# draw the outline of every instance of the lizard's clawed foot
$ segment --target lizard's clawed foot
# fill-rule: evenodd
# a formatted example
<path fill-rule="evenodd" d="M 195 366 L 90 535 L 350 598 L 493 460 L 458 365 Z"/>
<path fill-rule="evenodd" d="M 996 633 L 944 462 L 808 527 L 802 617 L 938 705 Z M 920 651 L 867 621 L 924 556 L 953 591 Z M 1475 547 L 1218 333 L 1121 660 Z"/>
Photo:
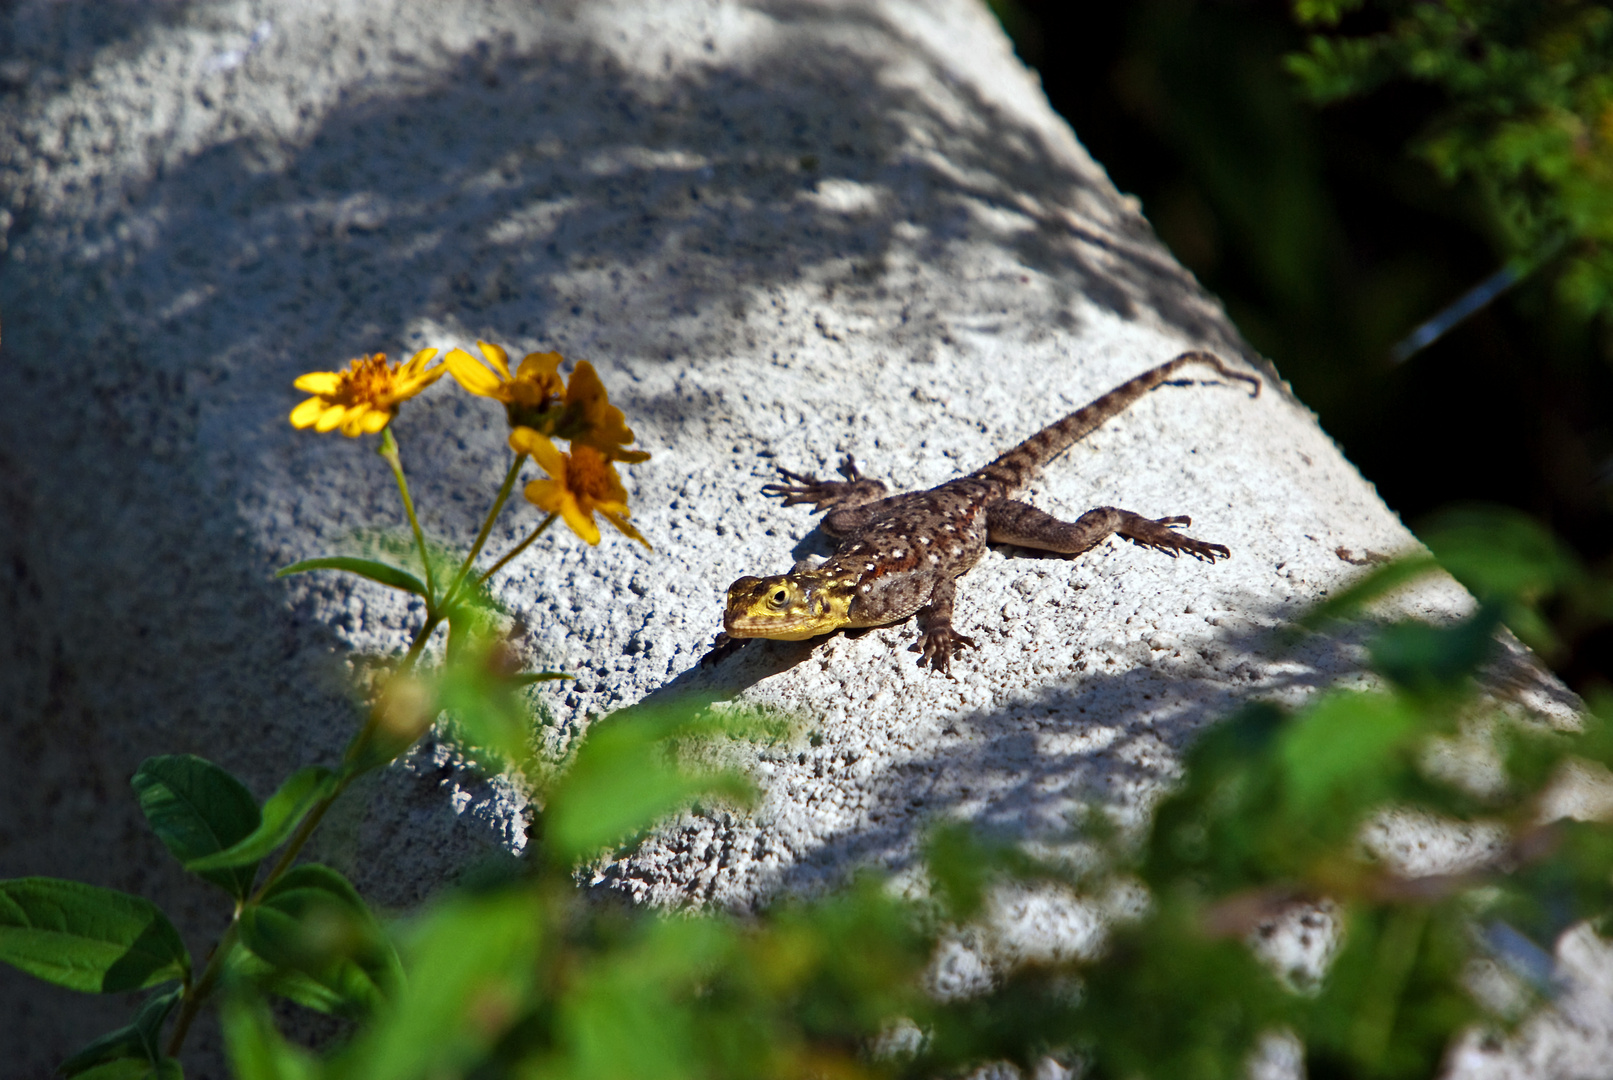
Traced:
<path fill-rule="evenodd" d="M 927 665 L 952 679 L 950 672 L 950 660 L 965 648 L 977 648 L 974 640 L 957 632 L 949 625 L 936 625 L 926 629 L 921 640 L 910 647 L 909 651 L 921 653 L 918 663 L 921 667 Z"/>
<path fill-rule="evenodd" d="M 811 475 L 798 474 L 783 468 L 778 471 L 789 483 L 773 483 L 762 486 L 764 495 L 783 497 L 782 506 L 812 503 L 817 511 L 821 511 L 846 503 L 858 504 L 882 497 L 885 491 L 884 485 L 877 481 L 863 478 L 851 457 L 847 455 L 837 470 L 846 477 L 846 481 L 821 481 Z"/>
<path fill-rule="evenodd" d="M 711 666 L 727 658 L 743 648 L 750 639 L 744 638 L 733 638 L 725 633 L 718 633 L 713 643 L 713 647 L 700 659 L 697 666 L 703 668 Z"/>
<path fill-rule="evenodd" d="M 1230 550 L 1225 546 L 1199 540 L 1175 531 L 1176 527 L 1185 527 L 1191 525 L 1191 519 L 1183 514 L 1154 520 L 1138 519 L 1127 524 L 1121 534 L 1136 545 L 1163 551 L 1174 559 L 1180 551 L 1203 561 L 1214 563 L 1217 559 L 1230 557 Z"/>

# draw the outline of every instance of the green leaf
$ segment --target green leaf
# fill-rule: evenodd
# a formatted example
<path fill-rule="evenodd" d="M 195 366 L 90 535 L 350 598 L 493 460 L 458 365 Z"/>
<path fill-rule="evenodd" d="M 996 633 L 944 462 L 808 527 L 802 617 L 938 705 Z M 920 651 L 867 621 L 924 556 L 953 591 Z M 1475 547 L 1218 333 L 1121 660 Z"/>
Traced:
<path fill-rule="evenodd" d="M 1019 845 L 983 834 L 970 824 L 950 821 L 931 830 L 924 851 L 932 895 L 940 900 L 947 917 L 962 925 L 976 917 L 983 907 L 990 888 L 999 881 L 1014 879 L 1070 878 L 1069 868 L 1039 862 L 1022 851 Z"/>
<path fill-rule="evenodd" d="M 696 772 L 679 768 L 671 753 L 669 740 L 694 729 L 680 717 L 622 713 L 593 724 L 572 763 L 550 794 L 543 830 L 554 857 L 563 864 L 620 843 L 698 795 L 715 794 L 747 802 L 755 791 L 745 778 L 733 772 Z"/>
<path fill-rule="evenodd" d="M 1498 605 L 1486 604 L 1474 615 L 1451 626 L 1435 626 L 1413 621 L 1400 622 L 1384 628 L 1368 645 L 1373 669 L 1400 686 L 1419 694 L 1462 693 L 1467 687 L 1467 680 L 1495 655 L 1500 646 L 1495 635 L 1501 621 L 1501 610 Z"/>
<path fill-rule="evenodd" d="M 255 800 L 243 784 L 226 771 L 201 758 L 189 754 L 147 758 L 131 780 L 143 813 L 167 849 L 183 864 L 226 850 L 252 834 L 263 820 Z M 257 869 L 256 860 L 248 864 L 202 873 L 203 878 L 225 889 L 240 901 L 248 895 Z"/>
<path fill-rule="evenodd" d="M 0 881 L 0 960 L 56 985 L 90 993 L 114 993 L 140 989 L 185 977 L 191 963 L 182 940 L 165 915 L 155 905 L 139 897 L 78 882 L 40 877 Z"/>
<path fill-rule="evenodd" d="M 220 1016 L 232 1071 L 236 1080 L 309 1080 L 314 1074 L 314 1061 L 307 1053 L 285 1041 L 276 1028 L 269 1010 L 262 1001 L 231 994 L 221 1005 Z"/>
<path fill-rule="evenodd" d="M 1336 25 L 1345 14 L 1360 7 L 1364 0 L 1294 0 L 1294 17 L 1302 24 L 1311 24 Z"/>
<path fill-rule="evenodd" d="M 263 805 L 260 825 L 239 842 L 214 854 L 185 862 L 187 869 L 197 874 L 256 863 L 279 847 L 288 839 L 305 816 L 317 803 L 335 790 L 338 776 L 329 769 L 321 766 L 310 766 L 292 774 Z"/>
<path fill-rule="evenodd" d="M 1478 948 L 1469 915 L 1455 901 L 1439 905 L 1405 904 L 1348 910 L 1343 944 L 1318 995 L 1307 1003 L 1303 1032 L 1313 1075 L 1420 1079 L 1436 1075 L 1454 1037 L 1481 1017 L 1477 1003 L 1463 985 L 1461 975 Z"/>
<path fill-rule="evenodd" d="M 349 572 L 390 587 L 429 598 L 427 586 L 413 575 L 403 570 L 378 561 L 353 557 L 338 557 L 318 558 L 300 561 L 282 568 L 274 574 L 277 578 L 310 571 L 328 569 Z"/>
<path fill-rule="evenodd" d="M 339 1015 L 345 1007 L 344 1001 L 337 992 L 321 984 L 301 971 L 280 967 L 258 956 L 238 941 L 227 962 L 227 980 L 232 985 L 249 983 L 262 993 L 281 997 L 309 1009 L 329 1015 Z"/>
<path fill-rule="evenodd" d="M 315 864 L 305 864 L 291 869 L 266 892 L 261 902 L 242 911 L 239 924 L 242 945 L 275 969 L 300 973 L 325 992 L 314 1007 L 355 1018 L 364 1016 L 397 991 L 403 979 L 398 960 L 379 923 L 350 884 L 335 869 Z M 292 985 L 292 995 L 308 987 Z"/>
<path fill-rule="evenodd" d="M 1480 599 L 1496 598 L 1527 600 L 1583 584 L 1584 574 L 1576 559 L 1544 526 L 1521 512 L 1502 507 L 1471 505 L 1446 510 L 1420 526 L 1419 533 L 1445 568 Z"/>
<path fill-rule="evenodd" d="M 160 1040 L 161 1026 L 181 996 L 177 989 L 154 997 L 144 1003 L 132 1022 L 91 1042 L 60 1065 L 57 1070 L 67 1077 L 79 1076 L 107 1062 L 133 1059 L 150 1068 L 161 1061 Z"/>
<path fill-rule="evenodd" d="M 461 751 L 488 771 L 512 771 L 530 774 L 533 770 L 532 734 L 534 722 L 531 707 L 520 691 L 535 682 L 568 677 L 559 673 L 508 675 L 514 660 L 509 643 L 496 619 L 496 611 L 482 602 L 479 594 L 455 602 L 450 613 L 445 665 L 438 686 L 438 705 L 449 715 L 445 733 Z"/>
<path fill-rule="evenodd" d="M 539 968 L 537 957 L 543 912 L 527 893 L 504 891 L 492 895 L 449 901 L 422 920 L 404 943 L 410 979 L 394 1005 L 331 1062 L 330 1077 L 357 1080 L 396 1080 L 459 1075 L 502 1035 L 506 1026 L 518 1016 Z"/>
<path fill-rule="evenodd" d="M 1431 557 L 1424 555 L 1410 555 L 1378 566 L 1345 588 L 1309 610 L 1296 624 L 1303 630 L 1317 630 L 1330 621 L 1357 617 L 1368 604 L 1414 580 L 1438 569 L 1440 564 Z"/>
<path fill-rule="evenodd" d="M 1330 831 L 1352 832 L 1352 821 L 1391 792 L 1388 788 L 1421 725 L 1419 715 L 1398 699 L 1376 694 L 1340 694 L 1323 700 L 1294 719 L 1280 736 L 1279 753 L 1283 772 L 1285 799 L 1294 821 L 1326 822 Z"/>

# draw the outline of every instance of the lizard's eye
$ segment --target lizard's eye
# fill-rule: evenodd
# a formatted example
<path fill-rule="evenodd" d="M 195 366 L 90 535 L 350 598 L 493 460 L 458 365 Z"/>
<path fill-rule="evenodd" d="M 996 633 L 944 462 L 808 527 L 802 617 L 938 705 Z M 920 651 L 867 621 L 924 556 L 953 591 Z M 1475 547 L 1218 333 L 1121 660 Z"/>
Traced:
<path fill-rule="evenodd" d="M 785 590 L 781 589 L 774 593 L 770 600 L 771 605 L 775 607 L 783 607 L 787 600 L 787 594 Z"/>

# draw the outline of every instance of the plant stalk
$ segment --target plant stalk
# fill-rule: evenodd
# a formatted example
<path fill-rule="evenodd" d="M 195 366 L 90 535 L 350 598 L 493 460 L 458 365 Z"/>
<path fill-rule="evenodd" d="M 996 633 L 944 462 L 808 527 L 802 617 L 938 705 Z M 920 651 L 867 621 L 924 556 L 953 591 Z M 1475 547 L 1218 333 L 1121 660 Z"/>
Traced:
<path fill-rule="evenodd" d="M 165 1053 L 169 1058 L 176 1057 L 201 1006 L 214 992 L 226 959 L 233 947 L 238 934 L 241 911 L 260 902 L 267 891 L 291 865 L 329 808 L 344 791 L 350 779 L 343 777 L 333 791 L 312 808 L 283 850 L 281 855 L 262 883 L 245 904 L 238 906 L 230 925 L 216 945 L 202 974 L 190 991 L 184 995 Z"/>
<path fill-rule="evenodd" d="M 483 585 L 499 570 L 520 554 L 542 535 L 558 516 L 556 513 L 550 513 L 530 534 L 503 556 L 488 570 L 479 576 L 478 583 Z"/>
<path fill-rule="evenodd" d="M 390 427 L 383 429 L 381 444 L 377 451 L 388 463 L 394 475 L 422 562 L 426 580 L 428 610 L 436 596 L 432 563 L 427 550 L 423 535 L 401 463 L 399 449 Z"/>
<path fill-rule="evenodd" d="M 443 599 L 443 607 L 447 606 L 471 569 L 485 544 L 499 514 L 507 501 L 528 454 L 517 453 L 501 485 L 496 498 L 485 519 L 469 553 L 458 570 Z"/>

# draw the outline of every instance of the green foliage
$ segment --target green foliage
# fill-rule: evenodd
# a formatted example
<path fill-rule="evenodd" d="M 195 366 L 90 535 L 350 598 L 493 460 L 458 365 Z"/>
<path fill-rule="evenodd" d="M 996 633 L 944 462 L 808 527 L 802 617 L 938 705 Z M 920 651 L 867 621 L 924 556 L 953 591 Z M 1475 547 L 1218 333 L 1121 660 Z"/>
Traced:
<path fill-rule="evenodd" d="M 410 977 L 396 1005 L 330 1062 L 331 1076 L 391 1080 L 465 1073 L 492 1048 L 508 1026 L 538 973 L 535 962 L 542 933 L 541 913 L 522 890 L 494 895 L 455 897 L 422 918 L 404 940 L 402 950 Z"/>
<path fill-rule="evenodd" d="M 488 596 L 479 591 L 462 591 L 450 610 L 447 649 L 448 661 L 431 687 L 434 704 L 452 718 L 442 728 L 461 751 L 491 772 L 510 771 L 538 779 L 543 769 L 535 759 L 531 742 L 533 719 L 531 709 L 522 691 L 532 683 L 571 678 L 563 673 L 520 673 L 508 643 L 498 629 L 501 614 Z M 377 752 L 389 758 L 388 747 L 381 746 Z"/>
<path fill-rule="evenodd" d="M 332 794 L 338 783 L 338 775 L 324 766 L 308 766 L 291 775 L 266 802 L 261 810 L 261 822 L 250 834 L 221 851 L 187 861 L 186 869 L 199 874 L 227 868 L 254 865 L 285 843 L 300 823 L 316 805 Z"/>
<path fill-rule="evenodd" d="M 1370 34 L 1313 36 L 1306 52 L 1288 57 L 1288 66 L 1314 101 L 1325 103 L 1366 93 L 1394 79 L 1406 79 L 1438 87 L 1448 103 L 1416 143 L 1416 152 L 1449 182 L 1463 181 L 1483 205 L 1496 241 L 1519 270 L 1527 270 L 1562 252 L 1555 291 L 1570 309 L 1584 315 L 1613 313 L 1613 111 L 1613 12 L 1597 0 L 1566 0 L 1548 5 L 1529 0 L 1495 0 L 1442 4 L 1397 0 L 1380 0 L 1374 5 L 1388 16 L 1388 29 Z M 1298 0 L 1294 8 L 1301 22 L 1332 28 L 1361 2 Z"/>
<path fill-rule="evenodd" d="M 393 679 L 341 771 L 304 769 L 267 802 L 258 826 L 240 786 L 200 758 L 151 758 L 134 781 L 153 828 L 186 864 L 210 873 L 253 864 L 283 843 L 358 770 L 395 749 L 444 703 L 453 706 L 457 735 L 519 766 L 544 800 L 528 859 L 514 873 L 445 897 L 402 927 L 384 928 L 341 875 L 322 865 L 279 866 L 253 895 L 245 878 L 228 879 L 241 907 L 215 975 L 148 1001 L 134 1023 L 97 1041 L 67 1064 L 77 1075 L 157 1076 L 177 1066 L 157 1049 L 157 1032 L 177 1003 L 201 1000 L 208 981 L 223 988 L 222 1018 L 235 1074 L 249 1080 L 437 1077 L 705 1078 L 954 1075 L 1000 1059 L 1030 1067 L 1048 1053 L 1101 1078 L 1240 1077 L 1260 1037 L 1284 1029 L 1302 1039 L 1312 1074 L 1396 1079 L 1431 1075 L 1455 1036 L 1476 1022 L 1502 1028 L 1519 1017 L 1491 1015 L 1463 980 L 1481 958 L 1521 972 L 1519 1001 L 1541 1003 L 1551 944 L 1569 926 L 1613 909 L 1613 832 L 1603 823 L 1540 820 L 1545 794 L 1571 772 L 1613 778 L 1613 727 L 1591 717 L 1580 734 L 1551 732 L 1486 708 L 1476 682 L 1502 622 L 1521 626 L 1570 592 L 1592 617 L 1606 611 L 1600 584 L 1535 525 L 1507 513 L 1466 507 L 1430 524 L 1433 553 L 1371 570 L 1305 623 L 1361 618 L 1390 592 L 1444 565 L 1481 599 L 1472 616 L 1446 625 L 1382 623 L 1367 647 L 1383 690 L 1323 693 L 1299 710 L 1255 703 L 1204 734 L 1185 756 L 1185 777 L 1140 836 L 1087 829 L 1096 856 L 1076 869 L 953 824 L 936 828 L 925 849 L 929 899 L 901 900 L 872 878 L 818 901 L 784 904 L 746 921 L 708 913 L 665 916 L 589 904 L 573 885 L 577 863 L 620 847 L 691 800 L 752 798 L 741 776 L 690 762 L 737 723 L 673 710 L 632 709 L 595 722 L 565 762 L 542 762 L 517 740 L 524 708 L 494 611 L 467 605 L 453 618 L 447 667 L 438 675 Z M 1129 889 L 1149 899 L 1115 924 L 1098 955 L 1007 965 L 988 992 L 942 1003 L 924 992 L 925 973 L 942 941 L 985 918 L 1001 888 L 1051 888 L 1090 904 Z M 1507 864 L 1448 878 L 1412 878 L 1362 848 L 1362 831 L 1389 811 L 1507 830 Z M 1280 970 L 1251 943 L 1297 905 L 1331 905 L 1342 929 L 1334 956 L 1316 969 Z M 285 1042 L 264 1002 L 271 995 L 354 1021 L 345 1044 L 318 1055 Z M 1440 752 L 1483 756 L 1505 774 L 1479 791 L 1431 764 Z M 177 977 L 189 967 L 182 952 L 149 956 L 125 988 Z M 4 884 L 6 899 L 41 889 L 77 896 L 88 887 L 23 880 Z M 93 895 L 167 923 L 137 899 L 90 889 Z M 26 948 L 5 955 L 26 968 Z"/>
<path fill-rule="evenodd" d="M 276 577 L 283 577 L 315 570 L 327 569 L 348 572 L 390 587 L 425 597 L 431 596 L 425 583 L 406 571 L 378 561 L 353 557 L 335 556 L 300 561 L 282 568 L 276 572 Z"/>
<path fill-rule="evenodd" d="M 294 983 L 270 983 L 270 987 L 304 1004 L 343 1016 L 365 1016 L 395 994 L 402 980 L 398 959 L 381 926 L 352 887 L 337 871 L 317 864 L 306 864 L 291 868 L 240 914 L 240 944 L 267 964 L 274 974 L 295 973 L 304 977 Z"/>
<path fill-rule="evenodd" d="M 39 877 L 0 881 L 0 959 L 53 984 L 89 993 L 116 993 L 140 989 L 188 977 L 189 956 L 178 933 L 161 910 L 140 897 L 76 882 Z"/>
<path fill-rule="evenodd" d="M 1152 917 L 1117 933 L 1105 958 L 1087 976 L 1072 1026 L 1082 1046 L 1106 1076 L 1202 1077 L 1208 1080 L 1239 1080 L 1257 1037 L 1299 1013 L 1295 1000 L 1236 937 L 1206 934 L 1197 905 L 1164 895 Z"/>
<path fill-rule="evenodd" d="M 556 858 L 567 864 L 618 844 L 700 794 L 715 794 L 741 803 L 749 801 L 753 790 L 746 779 L 734 773 L 692 773 L 680 767 L 672 752 L 671 742 L 693 736 L 711 735 L 721 730 L 721 724 L 711 718 L 699 723 L 682 714 L 642 711 L 597 721 L 572 762 L 553 787 L 544 824 L 546 841 Z"/>
<path fill-rule="evenodd" d="M 148 758 L 130 780 L 148 823 L 168 850 L 182 863 L 190 863 L 229 849 L 257 831 L 263 818 L 250 792 L 235 777 L 201 758 L 188 754 Z M 230 892 L 238 901 L 246 899 L 257 869 L 256 859 L 249 863 L 200 872 L 200 876 Z"/>
<path fill-rule="evenodd" d="M 1314 1071 L 1365 1077 L 1427 1077 L 1435 1074 L 1452 1038 L 1470 1023 L 1483 1018 L 1482 1010 L 1461 983 L 1462 974 L 1476 956 L 1465 910 L 1454 902 L 1429 905 L 1414 901 L 1398 903 L 1355 903 L 1347 911 L 1343 948 L 1334 960 L 1320 993 L 1307 1010 L 1303 1029 Z"/>
<path fill-rule="evenodd" d="M 264 1000 L 254 996 L 235 994 L 226 998 L 220 1007 L 221 1023 L 229 1050 L 229 1063 L 236 1080 L 313 1080 L 315 1073 L 313 1056 L 287 1042 L 275 1027 L 273 1017 Z"/>
<path fill-rule="evenodd" d="M 99 1067 L 113 1062 L 132 1062 L 142 1065 L 148 1072 L 162 1065 L 164 1059 L 159 1048 L 159 1030 L 181 996 L 177 990 L 150 997 L 142 1006 L 131 1023 L 96 1039 L 61 1064 L 58 1071 L 67 1077 L 91 1073 Z"/>
<path fill-rule="evenodd" d="M 1613 778 L 1613 726 L 1590 717 L 1581 733 L 1550 732 L 1495 708 L 1478 689 L 1503 624 L 1549 650 L 1542 606 L 1569 605 L 1587 624 L 1613 615 L 1610 590 L 1529 520 L 1473 507 L 1447 513 L 1426 531 L 1431 552 L 1375 569 L 1300 624 L 1369 619 L 1373 603 L 1443 565 L 1477 596 L 1474 613 L 1446 625 L 1379 621 L 1366 650 L 1382 689 L 1321 692 L 1299 709 L 1254 702 L 1201 737 L 1185 756 L 1185 778 L 1137 834 L 1087 824 L 1080 866 L 945 823 L 933 829 L 908 899 L 869 876 L 836 893 L 738 918 L 700 911 L 669 915 L 590 902 L 576 884 L 579 867 L 628 845 L 666 816 L 701 801 L 752 802 L 754 789 L 737 771 L 697 763 L 724 759 L 722 741 L 778 741 L 791 731 L 779 718 L 638 707 L 596 720 L 559 761 L 539 751 L 527 688 L 559 673 L 521 673 L 509 623 L 472 569 L 525 460 L 517 454 L 471 550 L 456 566 L 424 541 L 389 429 L 380 448 L 398 483 L 427 582 L 365 559 L 312 560 L 287 569 L 339 568 L 420 594 L 426 615 L 404 657 L 375 667 L 361 721 L 338 767 L 310 766 L 291 775 L 260 809 L 240 782 L 196 756 L 148 758 L 131 782 L 150 827 L 185 868 L 229 892 L 235 917 L 196 976 L 178 933 L 145 899 L 45 877 L 0 882 L 0 959 L 56 984 L 96 993 L 181 984 L 146 998 L 131 1023 L 93 1042 L 61 1066 L 67 1076 L 113 1080 L 180 1077 L 177 1055 L 201 1006 L 218 1001 L 232 1068 L 244 1080 L 424 1080 L 439 1077 L 660 1080 L 961 1075 L 1002 1059 L 1028 1067 L 1050 1054 L 1096 1078 L 1238 1078 L 1262 1036 L 1286 1029 L 1306 1045 L 1311 1074 L 1393 1079 L 1431 1075 L 1454 1038 L 1474 1022 L 1501 1028 L 1519 1015 L 1492 1015 L 1463 981 L 1479 959 L 1518 971 L 1524 1011 L 1541 1001 L 1554 939 L 1575 922 L 1603 925 L 1613 907 L 1613 832 L 1603 823 L 1547 820 L 1542 811 L 1566 776 Z M 315 827 L 355 778 L 400 754 L 441 717 L 444 732 L 485 766 L 512 772 L 541 806 L 525 859 L 508 873 L 450 892 L 401 925 L 385 926 L 335 869 L 295 861 Z M 1096 954 L 998 962 L 989 990 L 941 1001 L 924 989 L 937 951 L 957 937 L 987 940 L 996 898 L 1028 888 L 1117 914 Z M 1458 875 L 1417 877 L 1368 851 L 1362 838 L 1390 812 L 1503 833 L 1506 858 Z M 1342 927 L 1334 956 L 1281 971 L 1258 941 L 1282 919 L 1305 907 L 1335 911 Z M 271 997 L 348 1020 L 350 1037 L 318 1053 L 290 1044 L 276 1028 Z M 1497 777 L 1478 785 L 1440 760 L 1481 760 Z M 515 380 L 479 369 L 464 376 L 494 398 Z M 447 624 L 443 663 L 422 665 L 428 639 Z M 1315 3 L 1312 17 L 1337 19 L 1349 5 Z M 559 518 L 552 512 L 494 571 Z M 599 390 L 592 414 L 615 425 Z"/>

